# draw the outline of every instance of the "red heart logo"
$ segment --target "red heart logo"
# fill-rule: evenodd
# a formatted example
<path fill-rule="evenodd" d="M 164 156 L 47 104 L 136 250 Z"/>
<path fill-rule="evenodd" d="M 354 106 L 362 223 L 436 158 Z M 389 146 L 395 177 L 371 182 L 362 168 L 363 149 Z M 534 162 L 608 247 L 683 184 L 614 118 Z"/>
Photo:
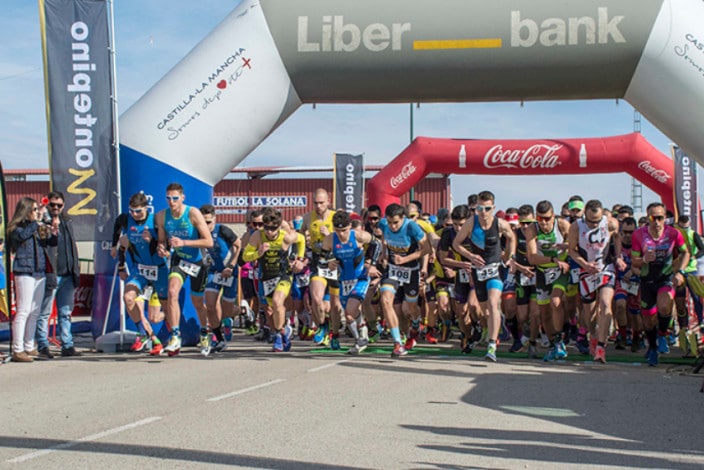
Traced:
<path fill-rule="evenodd" d="M 220 80 L 222 81 L 218 82 L 216 86 L 220 89 L 225 89 L 227 86 L 227 82 L 224 80 Z"/>

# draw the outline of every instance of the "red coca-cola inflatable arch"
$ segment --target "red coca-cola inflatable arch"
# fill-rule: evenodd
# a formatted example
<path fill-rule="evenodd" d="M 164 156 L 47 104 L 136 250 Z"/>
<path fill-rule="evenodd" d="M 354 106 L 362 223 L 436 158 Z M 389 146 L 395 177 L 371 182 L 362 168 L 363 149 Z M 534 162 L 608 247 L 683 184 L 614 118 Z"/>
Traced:
<path fill-rule="evenodd" d="M 543 175 L 594 174 L 626 172 L 659 195 L 668 208 L 673 208 L 673 161 L 655 148 L 640 133 L 612 137 L 541 140 L 499 140 L 445 139 L 418 137 L 405 150 L 369 181 L 366 187 L 367 205 L 377 204 L 383 209 L 388 205 L 399 201 L 401 196 L 429 173 L 492 175 Z"/>

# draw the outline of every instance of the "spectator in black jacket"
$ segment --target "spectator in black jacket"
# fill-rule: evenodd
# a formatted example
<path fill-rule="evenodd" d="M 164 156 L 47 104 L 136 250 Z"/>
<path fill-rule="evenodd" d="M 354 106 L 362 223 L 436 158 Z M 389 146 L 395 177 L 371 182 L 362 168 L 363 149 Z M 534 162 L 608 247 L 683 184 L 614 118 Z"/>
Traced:
<path fill-rule="evenodd" d="M 45 295 L 37 325 L 37 340 L 40 356 L 51 359 L 53 356 L 48 347 L 48 321 L 52 311 L 54 299 L 56 299 L 57 315 L 57 322 L 60 333 L 62 356 L 78 356 L 82 355 L 74 347 L 71 329 L 71 316 L 74 306 L 74 295 L 80 279 L 80 262 L 71 219 L 62 212 L 64 205 L 64 198 L 62 192 L 52 191 L 47 196 L 48 202 L 47 207 L 52 226 L 57 230 L 57 245 L 49 250 L 49 257 L 55 272 L 48 275 Z"/>

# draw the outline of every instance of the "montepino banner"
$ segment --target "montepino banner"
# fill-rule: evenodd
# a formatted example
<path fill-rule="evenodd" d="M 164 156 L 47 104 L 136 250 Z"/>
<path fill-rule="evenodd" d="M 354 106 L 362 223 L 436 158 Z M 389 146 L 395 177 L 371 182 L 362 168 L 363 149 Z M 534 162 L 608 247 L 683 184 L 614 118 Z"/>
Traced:
<path fill-rule="evenodd" d="M 79 241 L 110 240 L 112 233 L 112 223 L 117 212 L 115 147 L 111 96 L 112 82 L 107 4 L 105 0 L 39 0 L 44 65 L 49 157 L 52 190 L 61 191 L 65 198 L 65 212 L 73 218 L 76 237 Z"/>
<path fill-rule="evenodd" d="M 697 169 L 697 162 L 678 146 L 673 146 L 672 151 L 674 167 L 674 197 L 676 206 L 677 216 L 688 216 L 690 219 L 690 225 L 693 229 L 699 230 L 698 192 Z"/>
<path fill-rule="evenodd" d="M 335 194 L 334 204 L 337 209 L 343 209 L 347 212 L 354 212 L 360 215 L 364 204 L 364 160 L 363 155 L 339 154 L 335 154 L 334 161 L 334 170 L 335 174 L 334 179 Z"/>

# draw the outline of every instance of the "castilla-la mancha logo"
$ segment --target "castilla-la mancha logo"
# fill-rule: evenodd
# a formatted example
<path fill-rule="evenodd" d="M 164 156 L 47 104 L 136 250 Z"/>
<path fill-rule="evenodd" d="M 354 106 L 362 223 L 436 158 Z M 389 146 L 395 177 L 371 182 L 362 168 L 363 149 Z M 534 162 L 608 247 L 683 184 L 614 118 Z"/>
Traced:
<path fill-rule="evenodd" d="M 561 164 L 557 153 L 562 147 L 562 145 L 535 144 L 526 149 L 504 149 L 502 144 L 493 147 L 485 154 L 484 161 L 484 166 L 491 169 L 504 167 L 507 168 L 536 168 L 549 169 L 554 168 Z"/>
<path fill-rule="evenodd" d="M 412 162 L 408 162 L 402 169 L 400 173 L 396 176 L 390 179 L 390 183 L 391 187 L 395 189 L 402 183 L 412 174 L 416 171 L 416 167 L 414 166 Z"/>
<path fill-rule="evenodd" d="M 664 170 L 655 168 L 648 159 L 639 163 L 638 167 L 646 173 L 656 180 L 661 183 L 666 183 L 671 176 Z"/>

